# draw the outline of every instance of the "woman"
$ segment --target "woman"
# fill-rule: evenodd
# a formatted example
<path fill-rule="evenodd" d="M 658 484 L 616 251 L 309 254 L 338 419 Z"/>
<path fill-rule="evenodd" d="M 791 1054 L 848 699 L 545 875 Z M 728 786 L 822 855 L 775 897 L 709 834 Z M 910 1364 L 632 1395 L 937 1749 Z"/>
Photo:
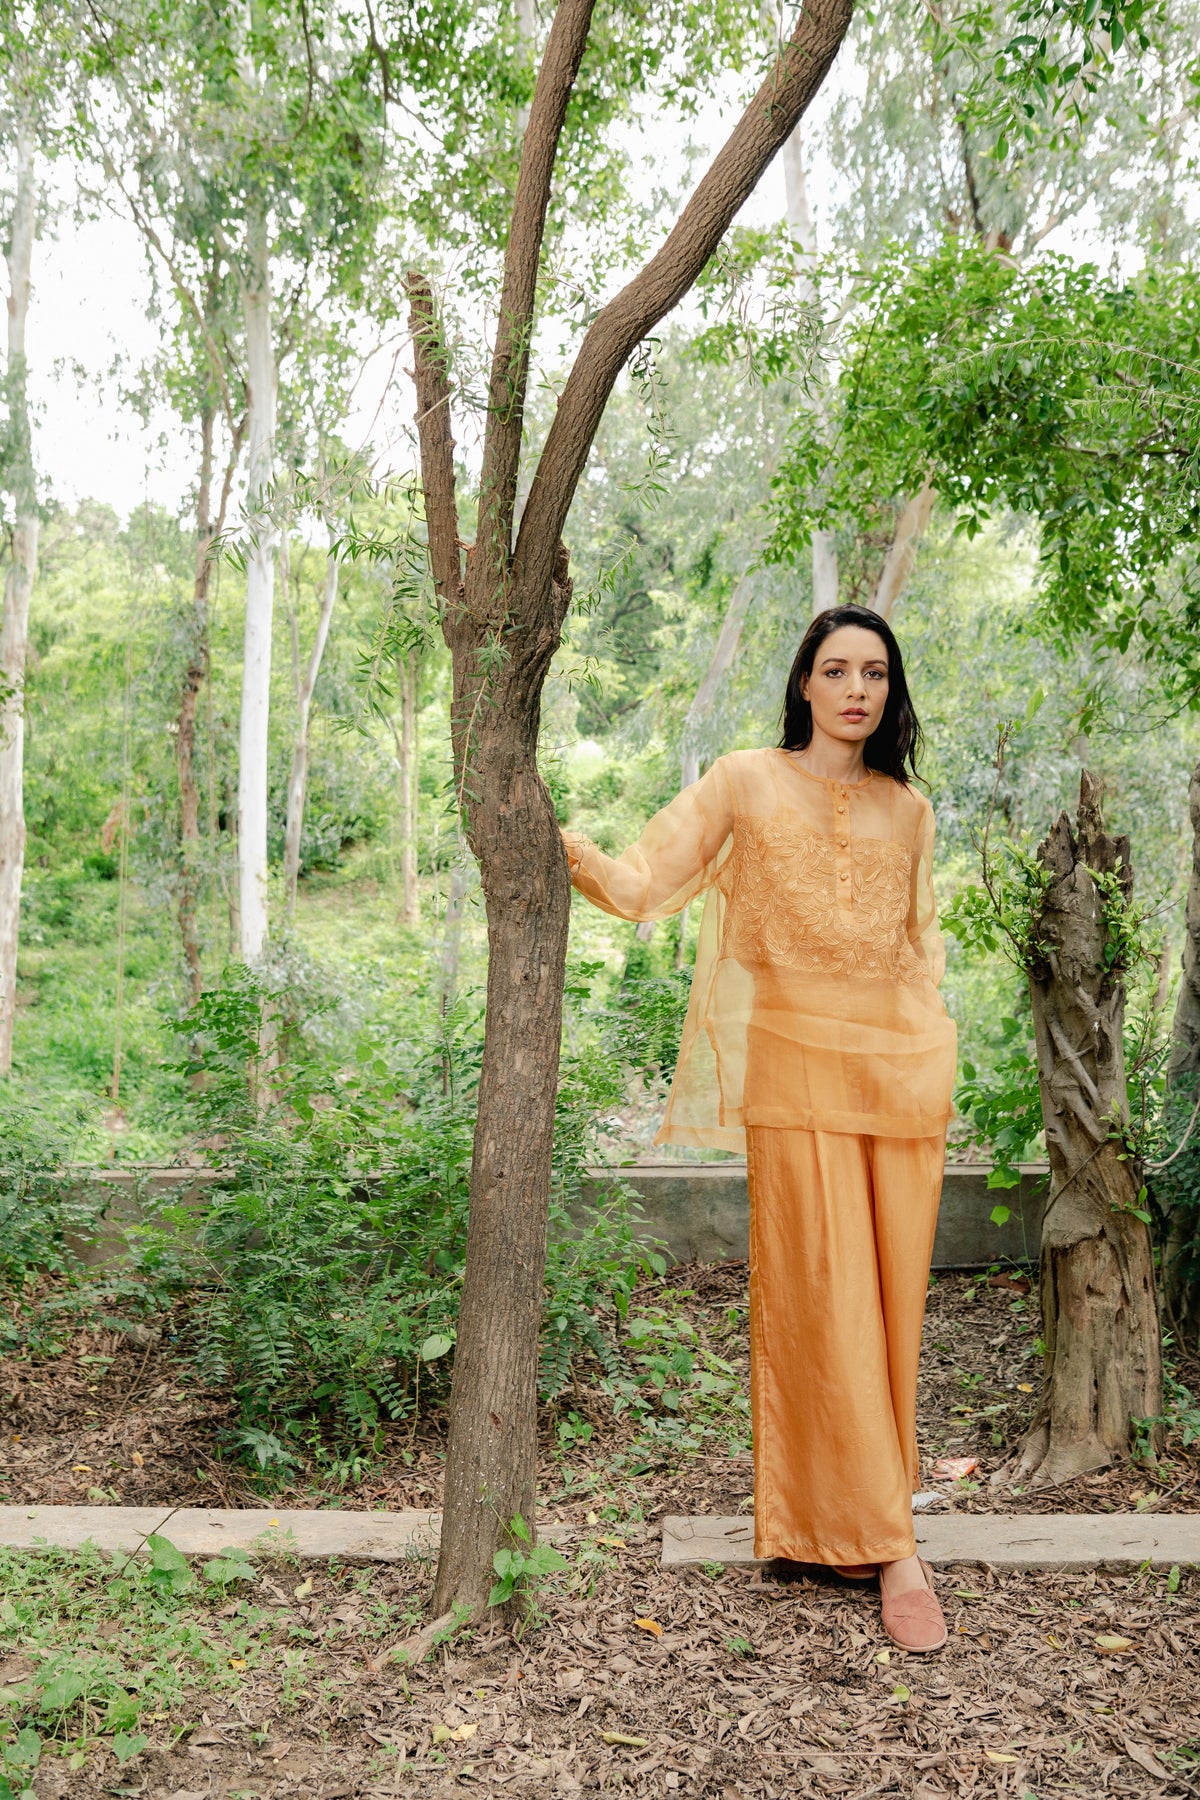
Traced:
<path fill-rule="evenodd" d="M 933 809 L 912 784 L 920 737 L 895 636 L 878 615 L 854 606 L 829 609 L 811 622 L 788 678 L 781 747 L 728 754 L 653 819 L 636 845 L 614 860 L 576 833 L 563 833 L 574 886 L 601 909 L 630 920 L 662 919 L 708 890 L 676 1074 L 659 1142 L 746 1150 L 751 1213 L 750 1300 L 756 1556 L 831 1566 L 851 1579 L 880 1578 L 884 1629 L 904 1649 L 937 1650 L 947 1635 L 928 1566 L 916 1558 L 910 1499 L 918 1477 L 915 1419 L 918 1358 L 955 1066 L 955 1029 L 936 990 L 944 962 L 931 883 Z"/>

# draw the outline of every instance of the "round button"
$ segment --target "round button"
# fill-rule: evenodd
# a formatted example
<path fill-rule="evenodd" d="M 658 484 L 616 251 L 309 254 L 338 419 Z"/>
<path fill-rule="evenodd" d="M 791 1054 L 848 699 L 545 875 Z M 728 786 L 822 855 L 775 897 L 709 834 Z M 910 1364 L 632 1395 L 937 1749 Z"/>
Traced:
<path fill-rule="evenodd" d="M 846 848 L 848 841 L 844 838 L 840 838 L 838 841 L 839 848 Z"/>
<path fill-rule="evenodd" d="M 840 875 L 840 880 L 844 882 L 848 880 L 849 878 L 848 872 L 843 871 Z"/>
<path fill-rule="evenodd" d="M 846 813 L 847 809 L 845 805 L 839 805 L 836 810 L 839 815 L 843 815 Z"/>

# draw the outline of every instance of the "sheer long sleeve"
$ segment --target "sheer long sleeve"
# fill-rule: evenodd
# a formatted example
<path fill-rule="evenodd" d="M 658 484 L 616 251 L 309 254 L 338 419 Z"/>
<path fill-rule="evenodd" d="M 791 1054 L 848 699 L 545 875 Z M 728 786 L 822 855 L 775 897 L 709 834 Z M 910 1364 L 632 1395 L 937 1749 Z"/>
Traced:
<path fill-rule="evenodd" d="M 640 838 L 618 857 L 609 857 L 580 833 L 563 831 L 573 886 L 591 902 L 612 915 L 637 921 L 662 919 L 678 912 L 711 883 L 730 839 L 734 820 L 734 804 L 727 773 L 719 761 L 696 783 L 686 789 L 650 820 Z"/>
<path fill-rule="evenodd" d="M 910 902 L 907 930 L 909 941 L 925 963 L 935 986 L 940 985 L 945 969 L 945 948 L 938 918 L 932 878 L 935 821 L 932 808 L 926 806 L 913 856 Z"/>

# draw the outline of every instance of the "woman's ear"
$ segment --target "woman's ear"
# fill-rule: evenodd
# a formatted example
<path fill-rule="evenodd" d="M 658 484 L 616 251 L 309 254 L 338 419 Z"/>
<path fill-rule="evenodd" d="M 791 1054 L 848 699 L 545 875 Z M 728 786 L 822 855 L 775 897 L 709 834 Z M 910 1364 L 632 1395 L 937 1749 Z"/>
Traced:
<path fill-rule="evenodd" d="M 800 697 L 807 703 L 809 700 L 809 689 L 810 679 L 807 674 L 802 674 L 800 678 L 799 687 Z"/>

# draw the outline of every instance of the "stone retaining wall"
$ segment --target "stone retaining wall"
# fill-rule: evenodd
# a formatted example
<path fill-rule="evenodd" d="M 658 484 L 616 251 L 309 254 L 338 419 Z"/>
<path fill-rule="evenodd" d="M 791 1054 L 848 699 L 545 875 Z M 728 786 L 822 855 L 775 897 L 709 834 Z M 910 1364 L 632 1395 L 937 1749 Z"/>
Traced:
<path fill-rule="evenodd" d="M 748 1255 L 748 1201 L 745 1164 L 733 1161 L 717 1163 L 651 1163 L 598 1172 L 584 1199 L 595 1200 L 614 1175 L 638 1194 L 647 1236 L 664 1241 L 675 1261 L 743 1259 Z M 935 1268 L 985 1267 L 995 1261 L 1036 1262 L 1046 1187 L 1045 1165 L 1025 1165 L 1019 1189 L 988 1189 L 990 1164 L 947 1164 L 933 1259 Z M 144 1198 L 166 1198 L 199 1210 L 216 1174 L 210 1170 L 150 1169 L 97 1171 L 81 1179 L 108 1196 L 97 1232 L 73 1242 L 88 1264 L 97 1265 L 122 1257 L 125 1247 L 124 1228 L 142 1217 Z M 989 1216 L 999 1204 L 1009 1209 L 1011 1217 L 999 1226 Z"/>

